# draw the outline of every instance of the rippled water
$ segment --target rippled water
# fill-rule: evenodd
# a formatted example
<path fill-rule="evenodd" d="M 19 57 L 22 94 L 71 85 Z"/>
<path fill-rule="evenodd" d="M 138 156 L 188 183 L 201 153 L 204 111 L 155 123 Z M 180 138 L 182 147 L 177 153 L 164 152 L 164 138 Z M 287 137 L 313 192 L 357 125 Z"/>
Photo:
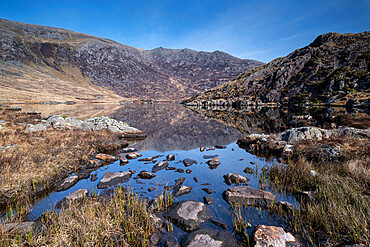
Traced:
<path fill-rule="evenodd" d="M 173 161 L 169 161 L 169 165 L 176 168 L 191 169 L 191 174 L 174 172 L 174 170 L 162 170 L 157 172 L 155 178 L 149 180 L 133 178 L 141 171 L 146 170 L 151 172 L 153 166 L 151 162 L 132 160 L 126 165 L 120 166 L 119 161 L 96 170 L 91 174 L 97 174 L 98 179 L 94 182 L 89 179 L 80 180 L 76 185 L 65 191 L 51 193 L 46 197 L 36 202 L 33 208 L 32 217 L 36 219 L 46 210 L 52 209 L 55 204 L 71 193 L 82 188 L 88 189 L 92 193 L 101 193 L 102 190 L 97 189 L 97 184 L 106 172 L 128 171 L 132 169 L 136 171 L 129 181 L 124 183 L 140 195 L 151 199 L 157 196 L 158 192 L 162 192 L 165 185 L 174 185 L 176 180 L 181 177 L 185 177 L 184 185 L 193 187 L 191 193 L 178 197 L 174 201 L 187 200 L 194 200 L 203 201 L 203 196 L 209 195 L 201 188 L 209 188 L 217 192 L 211 195 L 214 204 L 208 206 L 213 214 L 213 218 L 228 225 L 231 232 L 234 212 L 222 197 L 222 192 L 226 190 L 229 186 L 224 182 L 223 175 L 229 173 L 238 173 L 250 179 L 249 186 L 259 189 L 259 176 L 264 165 L 270 166 L 274 161 L 268 161 L 248 153 L 236 145 L 236 140 L 243 134 L 240 132 L 268 132 L 265 128 L 276 130 L 282 128 L 282 124 L 271 120 L 273 124 L 268 124 L 267 116 L 256 115 L 258 123 L 254 122 L 252 118 L 242 123 L 238 123 L 239 119 L 234 119 L 234 126 L 228 121 L 216 120 L 187 109 L 179 105 L 131 105 L 118 108 L 96 108 L 97 112 L 109 113 L 110 117 L 126 122 L 130 125 L 139 128 L 149 136 L 139 143 L 131 143 L 132 147 L 137 148 L 144 158 L 162 154 L 158 161 L 164 160 L 167 154 L 175 154 L 177 158 Z M 265 210 L 250 207 L 243 209 L 242 215 L 254 226 L 258 224 L 279 225 L 283 224 L 277 216 L 270 214 Z M 282 200 L 287 201 L 298 207 L 296 200 L 290 195 L 273 192 L 278 202 Z M 221 163 L 216 169 L 211 170 L 205 162 L 211 158 L 204 156 L 218 156 Z M 212 147 L 216 145 L 225 145 L 227 149 L 218 149 L 200 152 L 200 147 Z M 187 168 L 181 162 L 186 158 L 194 159 L 198 162 Z M 61 114 L 65 112 L 70 116 L 75 117 L 72 110 L 67 108 L 75 106 L 65 106 L 65 110 L 58 109 L 57 113 Z M 173 234 L 177 239 L 186 233 L 175 226 Z M 257 173 L 251 175 L 243 172 L 246 167 L 254 169 Z M 202 225 L 217 228 L 209 222 Z M 150 187 L 158 188 L 151 192 L 147 192 Z M 237 123 L 239 127 L 245 124 L 245 128 L 235 127 Z M 49 115 L 54 114 L 53 110 L 49 110 Z M 194 181 L 194 177 L 198 178 L 199 182 Z M 208 182 L 210 185 L 201 185 Z M 90 105 L 91 111 L 95 109 Z M 34 106 L 36 111 L 38 106 Z"/>

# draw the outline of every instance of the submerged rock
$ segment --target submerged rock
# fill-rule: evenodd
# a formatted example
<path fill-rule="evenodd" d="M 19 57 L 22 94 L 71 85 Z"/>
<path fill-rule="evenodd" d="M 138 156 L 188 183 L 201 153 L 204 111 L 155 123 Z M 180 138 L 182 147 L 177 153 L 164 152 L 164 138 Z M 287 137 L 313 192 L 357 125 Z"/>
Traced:
<path fill-rule="evenodd" d="M 110 172 L 106 172 L 103 177 L 97 185 L 98 189 L 102 189 L 110 187 L 118 184 L 123 183 L 128 181 L 132 175 L 132 172 L 116 172 L 114 173 Z"/>
<path fill-rule="evenodd" d="M 247 186 L 238 186 L 230 188 L 223 192 L 223 198 L 230 204 L 238 203 L 242 205 L 250 206 L 265 207 L 265 208 L 270 207 L 273 202 L 274 200 L 275 202 L 275 196 L 270 192 L 259 189 L 252 188 Z"/>
<path fill-rule="evenodd" d="M 225 183 L 228 185 L 230 185 L 234 183 L 239 184 L 248 184 L 248 179 L 245 177 L 241 175 L 237 174 L 227 173 L 229 174 L 223 175 L 224 180 L 225 178 Z"/>
<path fill-rule="evenodd" d="M 81 200 L 87 196 L 89 192 L 85 189 L 80 189 L 72 193 L 56 204 L 56 208 L 60 208 L 64 207 L 65 208 L 69 206 L 69 204 L 77 201 Z"/>
<path fill-rule="evenodd" d="M 192 231 L 200 227 L 201 224 L 205 222 L 210 218 L 211 218 L 210 211 L 204 203 L 196 201 L 181 201 L 175 204 L 173 208 L 164 214 L 164 216 L 172 221 L 177 226 L 185 231 Z"/>
<path fill-rule="evenodd" d="M 169 164 L 168 163 L 165 159 L 164 161 L 162 161 L 156 164 L 152 167 L 152 172 L 156 173 L 157 172 L 168 167 Z"/>
<path fill-rule="evenodd" d="M 259 225 L 254 228 L 254 229 L 251 236 L 252 236 L 252 240 L 254 244 L 254 246 L 258 247 L 273 246 L 279 247 L 292 246 L 300 246 L 300 244 L 299 243 L 291 233 L 286 233 L 282 227 Z"/>
<path fill-rule="evenodd" d="M 57 191 L 63 191 L 68 189 L 72 187 L 79 181 L 79 177 L 77 175 L 74 175 L 70 176 L 64 179 L 64 181 L 60 184 L 59 184 L 55 190 L 55 191 L 59 192 Z"/>
<path fill-rule="evenodd" d="M 209 228 L 204 228 L 199 230 L 192 232 L 185 236 L 181 239 L 181 246 L 184 247 L 237 247 L 239 246 L 236 240 L 229 231 L 220 231 L 215 229 Z"/>
<path fill-rule="evenodd" d="M 190 159 L 191 158 L 187 158 L 183 160 L 183 163 L 185 167 L 188 167 L 194 164 L 195 163 L 196 164 L 197 163 L 196 160 Z"/>
<path fill-rule="evenodd" d="M 149 172 L 144 170 L 145 171 L 141 171 L 137 176 L 138 178 L 145 179 L 151 179 L 155 177 L 156 175 L 153 174 Z"/>

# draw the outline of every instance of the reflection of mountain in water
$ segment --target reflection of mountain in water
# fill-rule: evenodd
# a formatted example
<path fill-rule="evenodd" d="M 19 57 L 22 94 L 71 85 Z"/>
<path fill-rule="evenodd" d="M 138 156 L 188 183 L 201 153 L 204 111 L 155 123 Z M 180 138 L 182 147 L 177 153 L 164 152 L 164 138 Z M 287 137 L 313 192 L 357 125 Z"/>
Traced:
<path fill-rule="evenodd" d="M 276 108 L 265 107 L 260 109 L 251 109 L 251 111 L 243 112 L 230 109 L 230 111 L 210 110 L 195 108 L 191 109 L 196 112 L 200 115 L 205 117 L 212 118 L 237 130 L 243 134 L 262 133 L 272 133 L 279 132 L 287 128 L 287 123 L 286 114 L 282 111 Z"/>
<path fill-rule="evenodd" d="M 156 150 L 162 152 L 168 150 L 188 150 L 197 148 L 202 146 L 227 145 L 239 138 L 240 134 L 234 129 L 214 120 L 207 119 L 196 114 L 180 105 L 172 104 L 164 105 L 127 105 L 121 108 L 109 116 L 115 119 L 127 122 L 130 126 L 134 126 L 147 134 L 147 138 L 136 146 L 142 150 Z"/>

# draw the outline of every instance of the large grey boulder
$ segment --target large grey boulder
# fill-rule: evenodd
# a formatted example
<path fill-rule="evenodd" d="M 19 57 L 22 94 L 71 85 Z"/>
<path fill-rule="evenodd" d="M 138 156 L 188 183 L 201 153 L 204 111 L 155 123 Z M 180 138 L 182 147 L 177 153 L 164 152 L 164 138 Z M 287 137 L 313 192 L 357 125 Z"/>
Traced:
<path fill-rule="evenodd" d="M 276 247 L 297 246 L 301 246 L 299 243 L 291 233 L 286 233 L 282 227 L 259 225 L 254 228 L 254 229 L 251 236 L 252 236 L 252 243 L 253 241 L 255 247 L 259 247 L 272 246 Z"/>
<path fill-rule="evenodd" d="M 202 228 L 204 229 L 197 230 L 185 236 L 181 239 L 181 247 L 233 247 L 237 247 L 239 246 L 236 240 L 232 235 L 231 233 L 226 231 L 222 231 L 210 228 Z"/>
<path fill-rule="evenodd" d="M 289 144 L 293 144 L 298 142 L 302 140 L 322 140 L 323 136 L 323 134 L 324 136 L 326 131 L 322 129 L 315 127 L 302 127 L 298 128 L 293 128 L 285 131 L 281 133 L 275 135 L 275 139 L 287 142 Z"/>
<path fill-rule="evenodd" d="M 128 171 L 129 172 L 114 172 L 116 173 L 109 172 L 105 173 L 103 177 L 97 185 L 98 189 L 102 189 L 110 187 L 118 184 L 123 183 L 128 181 L 132 175 L 132 172 Z"/>
<path fill-rule="evenodd" d="M 172 221 L 177 226 L 185 231 L 192 231 L 200 227 L 201 224 L 205 222 L 210 218 L 211 218 L 210 211 L 204 203 L 197 201 L 193 201 L 181 201 L 176 204 L 172 209 L 164 214 L 164 216 Z"/>
<path fill-rule="evenodd" d="M 46 126 L 43 124 L 38 124 L 34 125 L 30 125 L 26 130 L 27 132 L 31 132 L 42 131 L 47 130 L 47 126 Z"/>
<path fill-rule="evenodd" d="M 270 207 L 273 201 L 275 201 L 275 196 L 270 192 L 259 189 L 252 188 L 247 186 L 238 186 L 230 188 L 223 192 L 223 197 L 229 204 L 233 204 L 237 203 L 242 205 L 249 206 L 266 207 L 264 208 Z"/>

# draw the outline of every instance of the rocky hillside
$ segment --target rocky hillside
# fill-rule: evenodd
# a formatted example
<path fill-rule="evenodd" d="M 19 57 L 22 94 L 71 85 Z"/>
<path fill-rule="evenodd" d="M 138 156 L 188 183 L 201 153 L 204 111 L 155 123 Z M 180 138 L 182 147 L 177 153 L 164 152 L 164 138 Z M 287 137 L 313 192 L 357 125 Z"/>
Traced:
<path fill-rule="evenodd" d="M 180 99 L 221 84 L 233 78 L 248 69 L 263 64 L 257 61 L 239 59 L 221 51 L 209 52 L 200 52 L 188 49 L 170 49 L 158 48 L 151 50 L 144 50 L 120 44 L 113 41 L 63 29 L 27 24 L 0 19 L 0 92 L 17 94 L 28 91 L 24 96 L 30 97 L 42 88 L 48 95 L 75 95 L 74 99 L 102 99 L 107 92 L 112 95 L 116 93 L 122 97 L 134 99 Z"/>
<path fill-rule="evenodd" d="M 183 102 L 189 105 L 229 105 L 238 106 L 268 103 L 277 103 L 294 105 L 307 103 L 318 104 L 322 103 L 331 104 L 343 104 L 350 98 L 354 97 L 361 101 L 369 98 L 370 70 L 370 31 L 356 34 L 348 34 L 328 33 L 317 37 L 312 43 L 305 47 L 297 50 L 285 57 L 277 58 L 269 63 L 249 70 L 232 80 L 220 86 L 194 96 Z"/>

